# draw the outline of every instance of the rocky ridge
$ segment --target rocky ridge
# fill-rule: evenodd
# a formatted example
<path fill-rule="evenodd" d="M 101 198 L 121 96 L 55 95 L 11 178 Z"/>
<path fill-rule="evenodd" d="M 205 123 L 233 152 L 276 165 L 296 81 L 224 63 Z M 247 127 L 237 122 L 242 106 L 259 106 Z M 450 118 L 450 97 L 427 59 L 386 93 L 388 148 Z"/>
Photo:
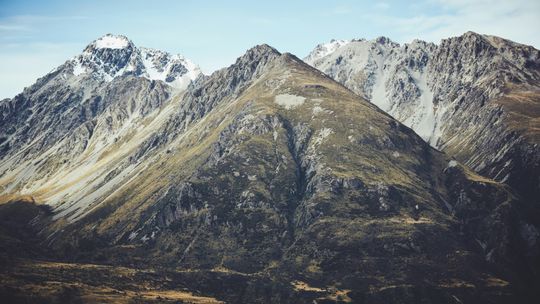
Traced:
<path fill-rule="evenodd" d="M 46 201 L 64 211 L 59 217 L 67 215 L 72 219 L 80 214 L 74 210 L 90 208 L 97 200 L 107 195 L 130 177 L 134 166 L 125 159 L 125 154 L 134 149 L 170 116 L 176 95 L 181 94 L 191 81 L 201 77 L 200 70 L 181 56 L 173 56 L 161 51 L 138 48 L 124 36 L 105 35 L 88 45 L 82 53 L 60 66 L 12 99 L 5 99 L 0 102 L 0 123 L 3 127 L 0 131 L 0 186 L 2 190 L 2 200 L 9 200 L 13 193 L 20 195 L 31 193 L 40 201 Z M 181 84 L 184 88 L 174 85 Z"/>
<path fill-rule="evenodd" d="M 523 196 L 536 202 L 540 194 L 540 174 L 538 124 L 540 73 L 540 50 L 497 37 L 468 32 L 461 36 L 445 39 L 438 45 L 417 40 L 401 45 L 383 37 L 370 41 L 364 40 L 352 41 L 337 48 L 332 52 L 319 55 L 318 47 L 306 58 L 307 62 L 367 99 L 411 128 L 434 147 L 446 152 L 482 174 L 512 186 Z"/>

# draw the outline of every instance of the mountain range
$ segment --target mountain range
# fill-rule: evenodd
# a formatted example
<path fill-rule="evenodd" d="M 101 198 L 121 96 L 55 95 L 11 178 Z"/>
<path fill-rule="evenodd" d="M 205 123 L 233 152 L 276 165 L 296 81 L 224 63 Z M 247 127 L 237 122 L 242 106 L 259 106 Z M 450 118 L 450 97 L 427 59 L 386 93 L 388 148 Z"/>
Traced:
<path fill-rule="evenodd" d="M 14 303 L 108 302 L 203 303 L 485 303 L 534 302 L 538 297 L 540 258 L 539 81 L 540 53 L 536 49 L 500 38 L 469 32 L 436 44 L 419 41 L 401 45 L 383 37 L 372 40 L 336 40 L 318 46 L 303 60 L 264 44 L 250 48 L 230 66 L 207 75 L 183 56 L 135 46 L 126 36 L 106 35 L 90 43 L 79 56 L 75 56 L 12 99 L 0 100 L 0 232 L 2 297 Z"/>
<path fill-rule="evenodd" d="M 401 45 L 383 37 L 372 40 L 333 41 L 317 46 L 304 60 L 379 107 L 412 129 L 432 146 L 453 156 L 480 174 L 510 185 L 524 197 L 537 203 L 540 196 L 539 122 L 540 108 L 540 50 L 497 37 L 468 32 L 461 36 L 445 39 L 438 45 L 418 40 Z"/>

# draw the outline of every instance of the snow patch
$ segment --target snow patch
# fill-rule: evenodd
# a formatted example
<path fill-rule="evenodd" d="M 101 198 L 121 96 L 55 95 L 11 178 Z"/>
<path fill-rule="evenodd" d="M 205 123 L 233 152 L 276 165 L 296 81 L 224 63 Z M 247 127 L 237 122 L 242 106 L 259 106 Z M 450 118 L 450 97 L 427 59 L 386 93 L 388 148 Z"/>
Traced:
<path fill-rule="evenodd" d="M 128 238 L 129 241 L 131 241 L 136 238 L 139 232 L 139 230 L 131 232 Z"/>
<path fill-rule="evenodd" d="M 286 109 L 292 109 L 303 104 L 304 103 L 306 98 L 301 96 L 294 95 L 288 94 L 281 94 L 275 96 L 275 100 L 274 100 L 278 105 L 282 106 Z"/>
<path fill-rule="evenodd" d="M 457 166 L 458 164 L 459 163 L 455 160 L 450 160 L 452 161 L 449 161 L 447 168 L 453 168 Z"/>
<path fill-rule="evenodd" d="M 314 106 L 312 110 L 314 115 L 316 115 L 322 112 L 324 112 L 324 108 L 323 108 L 319 106 Z"/>
<path fill-rule="evenodd" d="M 332 129 L 328 128 L 322 128 L 318 133 L 318 134 L 314 140 L 314 143 L 317 145 L 321 144 L 325 138 L 326 138 L 332 134 L 333 133 L 334 133 Z"/>
<path fill-rule="evenodd" d="M 119 36 L 110 35 L 106 35 L 96 40 L 95 44 L 96 48 L 103 49 L 103 48 L 114 49 L 120 49 L 124 48 L 128 46 L 128 41 L 125 37 Z"/>
<path fill-rule="evenodd" d="M 147 48 L 140 48 L 141 58 L 142 56 L 142 62 L 145 68 L 145 72 L 143 76 L 151 80 L 160 80 L 166 82 L 171 86 L 180 90 L 186 89 L 188 85 L 202 73 L 198 66 L 186 58 L 181 55 L 170 55 L 169 53 L 158 50 Z M 179 63 L 187 70 L 184 74 L 178 75 L 174 75 L 174 70 Z M 174 80 L 170 81 L 172 77 Z"/>
<path fill-rule="evenodd" d="M 317 60 L 331 54 L 332 53 L 343 46 L 351 42 L 352 41 L 346 40 L 336 40 L 332 39 L 329 43 L 320 44 L 305 58 L 304 59 L 305 62 L 311 65 Z"/>
<path fill-rule="evenodd" d="M 73 68 L 73 75 L 76 76 L 80 75 L 84 73 L 86 73 L 86 68 L 82 66 L 83 65 L 79 62 L 81 61 L 77 61 Z"/>

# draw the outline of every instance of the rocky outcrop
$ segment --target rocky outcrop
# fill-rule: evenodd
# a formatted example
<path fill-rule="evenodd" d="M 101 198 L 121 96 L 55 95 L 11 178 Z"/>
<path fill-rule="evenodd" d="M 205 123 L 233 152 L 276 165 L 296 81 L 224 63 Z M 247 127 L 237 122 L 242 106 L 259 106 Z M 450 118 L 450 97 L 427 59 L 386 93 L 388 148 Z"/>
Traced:
<path fill-rule="evenodd" d="M 539 104 L 540 52 L 532 47 L 519 44 L 497 37 L 467 32 L 463 36 L 445 39 L 438 45 L 416 40 L 411 43 L 401 45 L 391 42 L 387 37 L 369 41 L 363 40 L 351 41 L 338 47 L 334 51 L 314 56 L 320 53 L 316 47 L 312 56 L 306 57 L 307 62 L 367 99 L 411 128 L 434 147 L 446 152 L 482 174 L 508 184 L 518 191 L 526 199 L 533 201 L 540 195 L 539 173 L 537 125 L 534 121 Z"/>

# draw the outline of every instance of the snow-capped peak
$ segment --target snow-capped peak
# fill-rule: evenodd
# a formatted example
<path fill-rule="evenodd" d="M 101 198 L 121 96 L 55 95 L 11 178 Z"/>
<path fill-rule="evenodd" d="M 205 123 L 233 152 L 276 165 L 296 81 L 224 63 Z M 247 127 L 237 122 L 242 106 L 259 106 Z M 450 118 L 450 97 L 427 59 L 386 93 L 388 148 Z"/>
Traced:
<path fill-rule="evenodd" d="M 202 73 L 199 67 L 188 59 L 183 56 L 178 54 L 174 55 L 163 51 L 149 48 L 140 48 L 140 53 L 143 64 L 145 68 L 145 72 L 144 77 L 154 80 L 161 80 L 176 88 L 184 89 L 190 82 L 196 78 Z"/>
<path fill-rule="evenodd" d="M 100 49 L 104 48 L 113 49 L 121 49 L 126 47 L 129 45 L 129 41 L 126 36 L 107 34 L 102 37 L 98 39 L 93 43 L 95 43 L 95 47 Z"/>
<path fill-rule="evenodd" d="M 341 47 L 351 42 L 350 40 L 338 40 L 332 39 L 330 42 L 322 44 L 317 45 L 317 46 L 308 56 L 304 58 L 304 61 L 309 64 L 311 64 L 316 61 L 316 60 L 326 56 L 334 52 Z"/>
<path fill-rule="evenodd" d="M 128 75 L 163 81 L 173 87 L 180 89 L 184 89 L 190 82 L 198 77 L 202 73 L 199 67 L 181 55 L 172 55 L 166 52 L 158 50 L 146 48 L 137 48 L 126 36 L 108 34 L 95 40 L 84 49 L 83 53 L 70 60 L 67 65 L 71 67 L 71 73 L 75 76 L 83 75 L 107 81 L 111 81 L 116 77 Z"/>

